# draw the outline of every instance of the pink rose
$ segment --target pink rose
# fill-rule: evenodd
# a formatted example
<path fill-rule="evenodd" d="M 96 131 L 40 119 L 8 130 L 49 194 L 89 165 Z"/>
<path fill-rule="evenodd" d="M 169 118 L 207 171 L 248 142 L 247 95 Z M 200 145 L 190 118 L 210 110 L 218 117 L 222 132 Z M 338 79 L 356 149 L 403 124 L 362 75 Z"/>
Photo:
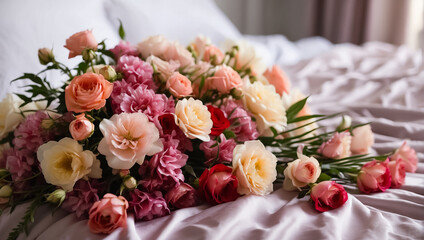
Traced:
<path fill-rule="evenodd" d="M 174 207 L 178 209 L 190 207 L 195 206 L 196 202 L 195 190 L 193 187 L 186 183 L 182 183 L 178 185 L 177 185 L 173 188 L 166 194 L 165 198 L 168 204 L 169 205 Z"/>
<path fill-rule="evenodd" d="M 374 135 L 371 129 L 371 125 L 365 125 L 360 127 L 356 128 L 352 131 L 353 134 L 351 144 L 351 149 L 352 153 L 357 154 L 367 154 L 369 153 L 369 149 L 374 143 Z"/>
<path fill-rule="evenodd" d="M 183 75 L 178 72 L 174 72 L 167 81 L 166 83 L 166 87 L 170 92 L 172 95 L 178 98 L 184 97 L 190 95 L 192 92 L 191 82 L 187 77 Z"/>
<path fill-rule="evenodd" d="M 417 168 L 418 160 L 415 150 L 409 146 L 408 146 L 406 142 L 404 142 L 400 148 L 396 150 L 394 154 L 390 157 L 392 160 L 396 160 L 399 158 L 401 158 L 405 165 L 405 171 L 410 172 L 414 173 L 415 172 Z"/>
<path fill-rule="evenodd" d="M 89 212 L 89 219 L 88 223 L 90 230 L 94 233 L 103 233 L 108 234 L 110 233 L 119 227 L 125 227 L 126 225 L 127 214 L 128 204 L 127 200 L 121 196 L 118 197 L 109 193 L 104 195 L 103 199 L 94 203 Z"/>
<path fill-rule="evenodd" d="M 212 88 L 216 89 L 221 93 L 229 93 L 231 89 L 236 88 L 240 88 L 242 85 L 242 81 L 239 74 L 234 70 L 230 67 L 223 65 L 218 67 L 213 77 L 209 77 L 205 82 L 209 82 L 209 86 Z"/>
<path fill-rule="evenodd" d="M 314 186 L 311 191 L 311 198 L 315 203 L 315 209 L 320 212 L 324 212 L 329 210 L 338 208 L 344 204 L 348 200 L 348 195 L 343 186 L 333 181 L 323 181 Z"/>
<path fill-rule="evenodd" d="M 282 70 L 281 68 L 276 65 L 274 65 L 271 69 L 267 69 L 263 75 L 268 81 L 271 84 L 276 88 L 276 92 L 280 94 L 281 95 L 282 95 L 284 91 L 285 93 L 289 94 L 291 84 L 289 79 Z"/>
<path fill-rule="evenodd" d="M 392 188 L 398 188 L 402 186 L 405 182 L 405 165 L 403 160 L 399 158 L 398 159 L 394 161 L 390 161 L 388 164 L 388 167 L 390 171 L 391 175 L 392 182 L 391 185 Z"/>
<path fill-rule="evenodd" d="M 65 101 L 67 110 L 79 113 L 93 110 L 102 108 L 106 103 L 106 99 L 112 94 L 113 84 L 107 81 L 102 75 L 94 73 L 86 73 L 80 76 L 76 76 L 66 88 L 65 91 Z"/>
<path fill-rule="evenodd" d="M 74 34 L 67 39 L 64 47 L 70 50 L 68 58 L 72 58 L 78 55 L 81 55 L 84 49 L 91 49 L 96 50 L 97 48 L 97 42 L 93 35 L 91 30 L 86 30 Z"/>
<path fill-rule="evenodd" d="M 203 60 L 207 62 L 211 62 L 212 64 L 217 65 L 221 64 L 225 56 L 221 50 L 215 46 L 211 45 L 207 46 L 206 45 L 204 52 Z"/>
<path fill-rule="evenodd" d="M 351 154 L 350 150 L 351 140 L 351 136 L 349 132 L 343 132 L 341 133 L 335 132 L 331 139 L 326 142 L 322 144 L 318 150 L 319 153 L 326 157 L 335 159 L 349 157 Z"/>
<path fill-rule="evenodd" d="M 390 171 L 387 165 L 389 160 L 382 162 L 376 160 L 372 160 L 374 161 L 369 162 L 362 166 L 361 170 L 357 177 L 357 184 L 360 191 L 368 194 L 373 192 L 377 192 L 379 191 L 383 192 L 390 187 L 391 183 L 391 176 Z"/>
<path fill-rule="evenodd" d="M 293 190 L 296 188 L 300 188 L 305 186 L 309 183 L 315 183 L 320 175 L 321 173 L 321 169 L 317 160 L 313 157 L 308 157 L 298 152 L 298 159 L 294 161 L 288 163 L 287 167 L 284 171 L 284 175 L 285 177 L 283 186 L 285 190 Z"/>
<path fill-rule="evenodd" d="M 94 129 L 94 124 L 85 117 L 85 114 L 81 114 L 77 115 L 75 120 L 74 120 L 70 123 L 69 130 L 74 140 L 80 141 L 83 140 L 87 138 L 93 133 Z"/>

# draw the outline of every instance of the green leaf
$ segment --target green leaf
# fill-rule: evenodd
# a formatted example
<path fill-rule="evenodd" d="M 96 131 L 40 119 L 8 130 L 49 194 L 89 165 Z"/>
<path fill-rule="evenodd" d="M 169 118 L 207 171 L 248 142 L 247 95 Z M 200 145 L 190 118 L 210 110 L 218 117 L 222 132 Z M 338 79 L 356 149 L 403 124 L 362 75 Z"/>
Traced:
<path fill-rule="evenodd" d="M 122 40 L 125 40 L 125 34 L 126 36 L 123 26 L 122 22 L 119 18 L 119 24 L 120 22 L 119 29 L 119 35 Z"/>
<path fill-rule="evenodd" d="M 321 173 L 317 181 L 318 182 L 327 181 L 331 179 L 332 177 L 324 173 Z"/>
<path fill-rule="evenodd" d="M 300 192 L 299 193 L 297 197 L 299 199 L 300 199 L 306 196 L 309 191 L 309 189 L 305 189 Z"/>
<path fill-rule="evenodd" d="M 286 122 L 289 124 L 292 123 L 299 122 L 314 118 L 324 117 L 326 115 L 321 115 L 318 114 L 314 115 L 308 115 L 295 118 L 290 121 Z"/>
<path fill-rule="evenodd" d="M 193 167 L 187 164 L 184 166 L 184 170 L 189 174 L 196 178 L 197 178 L 197 177 L 194 171 Z"/>
<path fill-rule="evenodd" d="M 231 139 L 236 137 L 236 135 L 233 131 L 226 129 L 223 133 L 226 139 Z"/>
<path fill-rule="evenodd" d="M 302 110 L 305 105 L 308 98 L 308 97 L 305 98 L 295 103 L 291 106 L 289 108 L 286 112 L 287 122 L 291 122 L 294 118 L 295 120 L 296 115 Z"/>

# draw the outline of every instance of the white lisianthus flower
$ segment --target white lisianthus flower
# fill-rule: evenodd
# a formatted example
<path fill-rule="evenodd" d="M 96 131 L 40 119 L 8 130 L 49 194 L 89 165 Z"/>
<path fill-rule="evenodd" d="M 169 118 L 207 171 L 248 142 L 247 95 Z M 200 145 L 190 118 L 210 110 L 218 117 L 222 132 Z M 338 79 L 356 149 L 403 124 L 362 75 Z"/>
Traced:
<path fill-rule="evenodd" d="M 207 108 L 200 100 L 196 100 L 191 98 L 178 101 L 175 108 L 175 122 L 188 138 L 193 139 L 197 138 L 205 142 L 209 141 L 210 139 L 209 135 L 211 131 L 213 124 L 211 119 L 211 115 Z"/>
<path fill-rule="evenodd" d="M 142 164 L 146 155 L 151 156 L 163 150 L 163 145 L 159 137 L 159 131 L 153 123 L 149 121 L 146 115 L 140 112 L 135 113 L 127 113 L 115 114 L 109 119 L 103 119 L 100 123 L 99 127 L 104 137 L 99 143 L 98 150 L 101 154 L 105 155 L 109 166 L 114 169 L 130 169 L 135 163 Z"/>
<path fill-rule="evenodd" d="M 233 174 L 237 177 L 239 185 L 237 190 L 239 194 L 246 194 L 265 195 L 271 193 L 273 190 L 273 183 L 276 179 L 277 174 L 276 170 L 277 158 L 269 151 L 265 147 L 258 139 L 253 141 L 247 141 L 243 144 L 236 146 L 233 151 Z"/>
<path fill-rule="evenodd" d="M 102 174 L 102 170 L 100 167 L 100 162 L 92 152 L 87 150 L 84 151 L 82 146 L 77 141 L 70 138 L 63 138 L 58 142 L 54 141 L 50 141 L 40 146 L 37 152 L 37 157 L 40 162 L 40 166 L 46 182 L 61 187 L 66 191 L 72 191 L 74 184 L 80 179 L 85 177 L 96 178 L 101 178 Z"/>
<path fill-rule="evenodd" d="M 286 110 L 284 107 L 283 101 L 278 93 L 276 93 L 274 86 L 270 85 L 265 85 L 262 83 L 257 81 L 252 84 L 248 79 L 244 79 L 243 88 L 242 86 L 243 94 L 243 98 L 242 98 L 244 106 L 251 112 L 256 119 L 256 124 L 257 124 L 259 133 L 264 136 L 268 136 L 272 135 L 272 131 L 270 129 L 271 126 L 278 132 L 282 132 L 287 125 Z"/>

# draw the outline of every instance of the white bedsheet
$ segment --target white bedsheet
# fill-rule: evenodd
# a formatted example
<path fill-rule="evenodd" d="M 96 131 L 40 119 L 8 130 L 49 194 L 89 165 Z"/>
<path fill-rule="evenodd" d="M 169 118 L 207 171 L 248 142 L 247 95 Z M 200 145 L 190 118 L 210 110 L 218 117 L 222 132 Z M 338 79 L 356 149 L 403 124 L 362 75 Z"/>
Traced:
<path fill-rule="evenodd" d="M 307 198 L 297 199 L 297 193 L 285 191 L 278 186 L 276 191 L 266 197 L 252 196 L 244 196 L 232 202 L 212 207 L 204 205 L 175 211 L 171 215 L 147 222 L 135 222 L 130 215 L 127 229 L 119 229 L 107 236 L 91 234 L 87 226 L 87 221 L 78 221 L 74 215 L 60 211 L 52 216 L 48 208 L 38 211 L 35 224 L 32 228 L 28 239 L 266 239 L 424 239 L 424 137 L 423 68 L 420 53 L 413 53 L 404 48 L 378 43 L 370 43 L 362 47 L 347 45 L 339 46 L 321 56 L 285 68 L 289 73 L 295 86 L 311 94 L 312 107 L 316 112 L 330 113 L 338 111 L 345 111 L 361 122 L 373 121 L 372 127 L 376 135 L 375 151 L 388 151 L 400 146 L 404 139 L 410 139 L 409 143 L 417 150 L 420 161 L 417 173 L 407 173 L 405 185 L 398 189 L 390 189 L 385 192 L 369 195 L 359 194 L 355 188 L 348 188 L 349 199 L 344 206 L 338 209 L 323 213 L 316 212 Z M 9 230 L 16 225 L 26 206 L 18 207 L 11 216 L 5 215 L 0 218 L 0 239 L 4 239 Z M 336 123 L 329 121 L 328 126 Z"/>

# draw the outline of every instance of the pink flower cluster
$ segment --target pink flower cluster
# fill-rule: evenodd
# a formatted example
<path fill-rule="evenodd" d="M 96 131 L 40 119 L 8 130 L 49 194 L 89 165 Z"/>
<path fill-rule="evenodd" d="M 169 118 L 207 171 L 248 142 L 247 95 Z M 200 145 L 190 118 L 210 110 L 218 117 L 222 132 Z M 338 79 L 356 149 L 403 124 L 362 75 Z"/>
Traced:
<path fill-rule="evenodd" d="M 112 49 L 109 50 L 114 54 L 114 56 L 116 61 L 117 61 L 121 58 L 120 57 L 125 55 L 130 56 L 137 56 L 138 54 L 137 49 L 128 42 L 126 41 L 120 41 L 118 45 L 117 45 Z"/>
<path fill-rule="evenodd" d="M 231 163 L 231 162 L 233 158 L 233 151 L 236 145 L 236 142 L 232 139 L 228 139 L 228 141 L 222 133 L 219 137 L 220 141 L 218 142 L 215 140 L 211 140 L 208 142 L 202 142 L 199 147 L 199 149 L 203 151 L 205 156 L 206 160 L 204 163 L 205 165 L 209 165 L 213 163 Z"/>
<path fill-rule="evenodd" d="M 247 111 L 242 107 L 242 105 L 232 100 L 228 100 L 224 106 L 223 104 L 222 110 L 231 123 L 230 129 L 235 133 L 237 142 L 241 142 L 258 139 L 259 135 L 257 130 L 256 123 L 252 121 L 251 117 Z"/>
<path fill-rule="evenodd" d="M 130 211 L 134 212 L 136 219 L 141 220 L 150 220 L 154 218 L 165 216 L 170 214 L 170 211 L 164 198 L 163 198 L 161 193 L 157 191 L 151 194 L 136 189 L 130 192 L 130 198 L 129 205 Z"/>
<path fill-rule="evenodd" d="M 3 152 L 2 165 L 7 169 L 8 169 L 14 182 L 13 187 L 16 190 L 23 190 L 30 186 L 27 181 L 18 182 L 21 180 L 28 178 L 32 176 L 35 168 L 37 168 L 38 161 L 36 161 L 34 154 L 28 150 L 24 149 L 11 148 Z"/>

